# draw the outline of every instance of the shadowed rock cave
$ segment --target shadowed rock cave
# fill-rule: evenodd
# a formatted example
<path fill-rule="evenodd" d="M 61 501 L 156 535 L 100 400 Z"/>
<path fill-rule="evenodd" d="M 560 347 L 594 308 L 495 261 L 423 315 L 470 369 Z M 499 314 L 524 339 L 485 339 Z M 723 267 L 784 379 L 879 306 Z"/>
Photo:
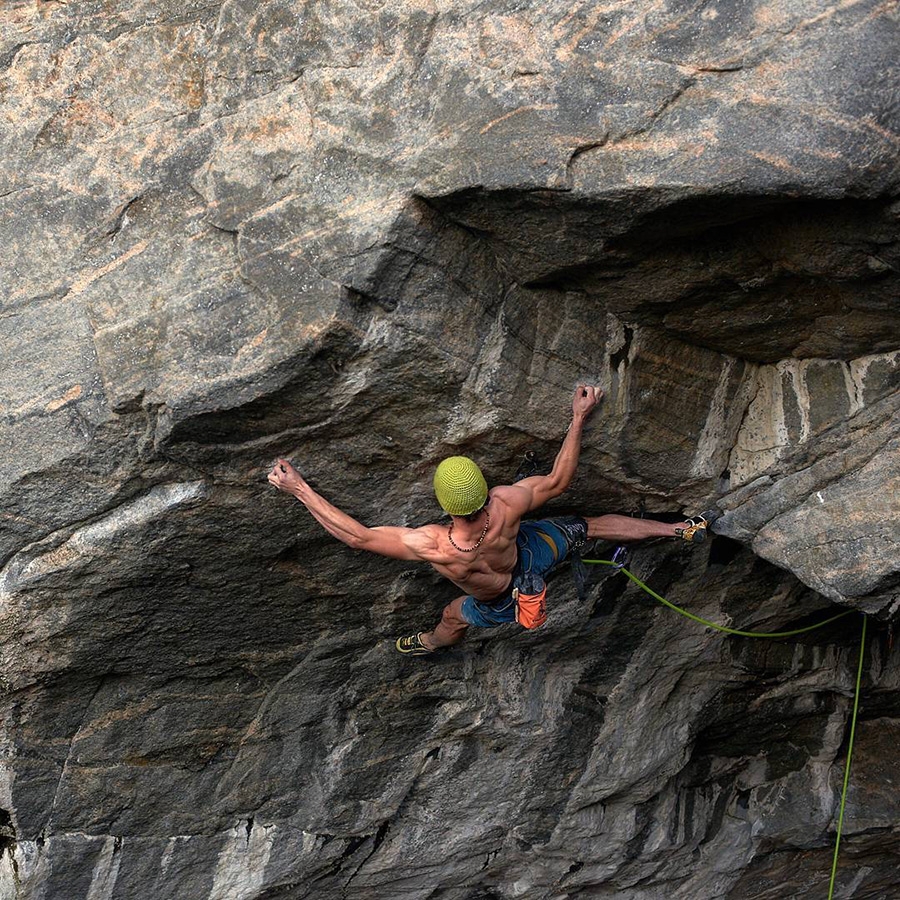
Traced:
<path fill-rule="evenodd" d="M 712 542 L 690 549 L 665 542 L 634 548 L 630 568 L 654 590 L 695 614 L 742 630 L 791 631 L 850 608 L 869 614 L 869 636 L 837 882 L 839 897 L 890 898 L 900 889 L 895 784 L 900 684 L 892 626 L 898 607 L 899 199 L 894 7 L 876 4 L 632 4 L 610 10 L 549 4 L 497 8 L 280 3 L 144 11 L 86 3 L 41 13 L 18 2 L 1 14 L 3 97 L 16 104 L 0 199 L 12 287 L 1 305 L 0 611 L 3 761 L 0 771 L 0 898 L 14 900 L 164 898 L 224 900 L 576 900 L 811 900 L 827 893 L 854 689 L 861 615 L 791 638 L 756 640 L 719 635 L 663 608 L 620 575 L 593 566 L 584 599 L 566 568 L 551 585 L 551 618 L 539 631 L 473 629 L 459 648 L 424 660 L 400 658 L 392 640 L 433 623 L 455 591 L 426 568 L 354 552 L 328 537 L 300 505 L 269 489 L 264 476 L 275 456 L 290 456 L 323 495 L 365 523 L 419 525 L 438 516 L 430 481 L 436 462 L 453 451 L 473 455 L 492 484 L 511 480 L 527 450 L 548 470 L 565 434 L 573 385 L 589 379 L 607 392 L 586 430 L 577 480 L 547 511 L 681 516 L 717 504 L 725 513 Z M 151 60 L 152 88 L 133 78 L 139 59 Z M 839 91 L 829 76 L 838 58 L 850 73 Z"/>

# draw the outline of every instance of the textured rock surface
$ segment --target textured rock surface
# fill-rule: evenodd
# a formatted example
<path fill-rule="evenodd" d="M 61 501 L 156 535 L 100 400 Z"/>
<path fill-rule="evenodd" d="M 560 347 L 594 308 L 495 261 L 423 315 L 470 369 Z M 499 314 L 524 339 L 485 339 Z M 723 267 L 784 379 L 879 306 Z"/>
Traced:
<path fill-rule="evenodd" d="M 0 13 L 0 349 L 0 675 L 3 691 L 0 796 L 0 897 L 22 900 L 361 898 L 598 898 L 696 900 L 822 897 L 828 876 L 859 635 L 856 615 L 798 640 L 725 640 L 671 614 L 605 571 L 582 603 L 565 578 L 554 583 L 552 620 L 534 635 L 504 627 L 424 665 L 393 655 L 389 638 L 433 619 L 452 592 L 424 570 L 355 554 L 323 535 L 300 506 L 270 493 L 263 476 L 275 455 L 290 455 L 327 496 L 369 524 L 432 520 L 431 467 L 450 450 L 475 454 L 492 481 L 509 479 L 527 447 L 552 460 L 567 422 L 566 401 L 577 378 L 597 379 L 608 396 L 586 437 L 579 477 L 558 509 L 677 512 L 722 501 L 724 537 L 689 555 L 662 545 L 642 551 L 634 567 L 657 590 L 703 616 L 762 631 L 808 624 L 835 604 L 874 613 L 840 881 L 843 897 L 888 898 L 900 891 L 895 748 L 900 718 L 900 653 L 881 632 L 897 610 L 900 573 L 897 406 L 900 401 L 900 130 L 897 3 L 877 0 L 687 3 L 272 2 L 6 3 Z"/>

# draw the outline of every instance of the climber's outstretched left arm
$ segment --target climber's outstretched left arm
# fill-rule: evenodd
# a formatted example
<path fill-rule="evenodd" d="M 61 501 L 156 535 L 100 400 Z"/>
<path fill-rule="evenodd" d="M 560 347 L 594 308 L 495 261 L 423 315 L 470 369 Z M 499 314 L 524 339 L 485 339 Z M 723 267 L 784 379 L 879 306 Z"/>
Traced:
<path fill-rule="evenodd" d="M 286 459 L 279 459 L 268 476 L 269 483 L 281 490 L 294 496 L 303 503 L 316 520 L 332 535 L 352 548 L 365 550 L 393 558 L 411 560 L 424 560 L 427 554 L 427 535 L 423 534 L 424 530 L 390 526 L 369 528 L 336 507 L 312 489 L 299 472 Z"/>

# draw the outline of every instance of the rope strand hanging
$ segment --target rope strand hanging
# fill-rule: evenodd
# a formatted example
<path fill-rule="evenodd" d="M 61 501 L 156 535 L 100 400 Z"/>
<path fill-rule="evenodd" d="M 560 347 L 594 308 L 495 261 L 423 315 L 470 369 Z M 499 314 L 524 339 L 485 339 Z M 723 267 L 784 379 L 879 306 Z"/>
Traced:
<path fill-rule="evenodd" d="M 583 559 L 582 563 L 609 566 L 622 573 L 650 596 L 681 615 L 700 624 L 726 634 L 752 638 L 779 638 L 796 636 L 816 630 L 856 612 L 856 610 L 848 610 L 813 625 L 781 632 L 760 632 L 735 629 L 715 623 L 687 611 L 669 601 L 654 591 L 640 579 L 624 567 L 624 561 L 612 560 Z M 846 800 L 850 777 L 852 753 L 858 714 L 858 709 L 868 617 L 863 613 L 862 627 L 847 756 L 845 767 L 828 894 L 828 900 L 833 900 Z"/>

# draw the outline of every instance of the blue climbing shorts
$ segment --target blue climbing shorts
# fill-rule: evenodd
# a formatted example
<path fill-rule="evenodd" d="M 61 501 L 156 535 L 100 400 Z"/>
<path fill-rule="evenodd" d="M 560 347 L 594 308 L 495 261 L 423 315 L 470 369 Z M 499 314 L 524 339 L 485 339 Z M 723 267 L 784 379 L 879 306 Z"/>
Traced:
<path fill-rule="evenodd" d="M 515 601 L 512 595 L 512 588 L 523 575 L 538 576 L 544 579 L 562 562 L 568 557 L 573 549 L 582 545 L 587 540 L 587 523 L 579 516 L 563 516 L 541 520 L 521 522 L 516 541 L 518 553 L 509 591 L 492 601 L 480 601 L 469 595 L 462 602 L 461 615 L 470 625 L 478 627 L 492 627 L 515 621 Z"/>

